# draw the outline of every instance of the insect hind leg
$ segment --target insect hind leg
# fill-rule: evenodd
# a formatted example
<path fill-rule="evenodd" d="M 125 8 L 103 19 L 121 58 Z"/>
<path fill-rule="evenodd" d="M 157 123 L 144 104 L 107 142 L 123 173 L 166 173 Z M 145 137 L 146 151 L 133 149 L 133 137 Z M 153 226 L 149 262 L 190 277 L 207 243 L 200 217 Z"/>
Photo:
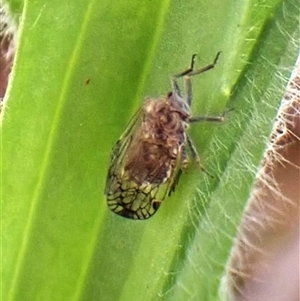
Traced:
<path fill-rule="evenodd" d="M 203 172 L 205 173 L 212 178 L 214 177 L 206 171 L 204 167 L 201 163 L 200 158 L 198 154 L 197 150 L 192 141 L 190 137 L 187 134 L 187 142 L 190 149 L 191 153 L 193 159 Z"/>

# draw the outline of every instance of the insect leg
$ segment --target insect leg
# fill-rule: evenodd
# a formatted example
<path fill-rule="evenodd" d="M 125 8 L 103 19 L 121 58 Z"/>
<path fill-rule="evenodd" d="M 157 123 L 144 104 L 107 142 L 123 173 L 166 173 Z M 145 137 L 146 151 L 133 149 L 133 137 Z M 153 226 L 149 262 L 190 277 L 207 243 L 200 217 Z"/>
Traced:
<path fill-rule="evenodd" d="M 221 114 L 223 115 L 217 116 L 199 116 L 191 117 L 189 120 L 190 123 L 195 122 L 206 122 L 204 121 L 211 122 L 224 122 L 226 118 L 228 113 L 234 109 L 227 109 Z"/>
<path fill-rule="evenodd" d="M 216 65 L 218 59 L 221 52 L 218 52 L 215 58 L 213 63 L 208 65 L 204 67 L 194 71 L 195 57 L 197 55 L 193 55 L 192 58 L 190 69 L 189 69 L 182 73 L 182 75 L 187 75 L 185 76 L 186 94 L 186 100 L 189 105 L 190 106 L 191 106 L 192 98 L 192 91 L 191 76 L 193 76 L 202 73 L 211 69 Z"/>
<path fill-rule="evenodd" d="M 196 54 L 193 54 L 191 60 L 190 67 L 186 70 L 180 73 L 173 76 L 173 78 L 178 78 L 182 77 L 186 75 L 189 75 L 192 71 L 193 73 L 195 62 Z"/>
<path fill-rule="evenodd" d="M 206 171 L 200 161 L 200 159 L 197 151 L 196 148 L 193 143 L 189 136 L 187 134 L 187 141 L 189 148 L 190 148 L 193 159 L 203 172 L 205 173 L 212 178 L 214 177 Z"/>
<path fill-rule="evenodd" d="M 183 75 L 185 75 L 194 76 L 198 74 L 202 73 L 214 68 L 216 64 L 221 53 L 220 51 L 219 51 L 216 56 L 213 62 L 213 63 L 210 64 L 206 66 L 201 68 L 194 71 L 193 69 Z"/>
<path fill-rule="evenodd" d="M 175 93 L 181 97 L 181 95 L 178 83 L 177 83 L 176 79 L 184 76 L 188 74 L 194 70 L 194 69 L 196 54 L 193 54 L 191 60 L 190 67 L 186 70 L 180 73 L 173 76 L 172 78 L 172 82 L 173 90 Z M 191 95 L 192 94 L 187 92 L 187 95 Z M 187 99 L 188 104 L 190 104 L 190 103 Z M 189 87 L 190 89 L 191 91 L 191 87 Z M 191 85 L 190 83 L 189 85 Z"/>
<path fill-rule="evenodd" d="M 210 64 L 206 66 L 196 70 L 194 70 L 196 54 L 193 54 L 191 60 L 190 67 L 186 70 L 180 73 L 173 76 L 172 81 L 173 88 L 174 92 L 180 96 L 180 90 L 177 82 L 176 79 L 185 76 L 186 92 L 186 100 L 189 105 L 191 105 L 192 99 L 192 93 L 191 76 L 194 76 L 214 68 L 217 62 L 221 52 L 218 52 L 213 62 L 213 63 Z"/>
<path fill-rule="evenodd" d="M 181 96 L 181 92 L 178 84 L 175 78 L 172 78 L 172 89 L 176 96 L 177 94 L 180 98 Z"/>
<path fill-rule="evenodd" d="M 191 77 L 189 76 L 185 76 L 186 93 L 186 100 L 189 106 L 191 106 L 192 98 L 192 90 Z"/>
<path fill-rule="evenodd" d="M 190 137 L 187 134 L 187 142 L 189 147 L 191 151 L 191 154 L 193 159 L 196 163 L 197 164 L 199 165 L 202 171 L 205 171 L 203 167 L 200 162 L 200 158 L 196 149 L 196 148 L 193 143 Z"/>

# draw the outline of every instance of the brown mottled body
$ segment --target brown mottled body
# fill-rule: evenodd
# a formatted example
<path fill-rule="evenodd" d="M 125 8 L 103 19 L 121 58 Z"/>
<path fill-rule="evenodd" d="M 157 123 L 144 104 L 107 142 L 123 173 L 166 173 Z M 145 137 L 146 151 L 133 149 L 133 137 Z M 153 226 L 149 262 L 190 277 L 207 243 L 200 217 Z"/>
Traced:
<path fill-rule="evenodd" d="M 165 98 L 145 100 L 142 106 L 135 115 L 122 136 L 114 147 L 110 166 L 107 177 L 105 193 L 107 197 L 108 207 L 115 213 L 127 218 L 136 219 L 146 219 L 152 216 L 158 209 L 165 197 L 173 192 L 181 174 L 187 163 L 186 144 L 190 147 L 193 157 L 199 162 L 196 150 L 186 132 L 189 123 L 200 121 L 222 121 L 224 117 L 210 117 L 202 116 L 190 118 L 191 86 L 190 76 L 201 73 L 214 67 L 220 53 L 217 53 L 214 63 L 193 72 L 194 60 L 195 56 L 192 57 L 191 67 L 173 78 L 173 92 L 169 92 Z M 187 89 L 187 99 L 181 98 L 179 87 L 175 78 L 185 76 Z"/>
<path fill-rule="evenodd" d="M 153 215 L 166 195 L 174 189 L 175 181 L 181 171 L 181 164 L 186 158 L 185 144 L 186 142 L 186 136 L 185 132 L 187 125 L 189 114 L 189 108 L 176 99 L 176 95 L 169 93 L 166 99 L 147 99 L 137 115 L 133 125 L 134 129 L 125 137 L 120 139 L 114 150 L 112 158 L 112 162 L 107 181 L 107 187 L 111 190 L 106 190 L 109 208 L 113 211 L 119 214 L 130 218 L 139 219 L 145 219 Z M 120 156 L 118 155 L 122 152 L 120 143 L 124 139 L 129 142 L 126 151 Z M 165 188 L 158 197 L 159 187 L 165 183 Z"/>
<path fill-rule="evenodd" d="M 125 161 L 125 169 L 130 179 L 134 181 L 140 185 L 146 182 L 162 184 L 169 176 L 170 167 L 175 168 L 178 155 L 183 155 L 183 146 L 186 140 L 185 135 L 186 123 L 189 113 L 181 108 L 174 95 L 170 94 L 167 98 L 158 100 L 152 99 L 147 100 L 143 106 L 141 116 L 142 120 L 140 128 L 136 130 L 136 134 L 131 144 L 128 148 L 128 155 Z"/>

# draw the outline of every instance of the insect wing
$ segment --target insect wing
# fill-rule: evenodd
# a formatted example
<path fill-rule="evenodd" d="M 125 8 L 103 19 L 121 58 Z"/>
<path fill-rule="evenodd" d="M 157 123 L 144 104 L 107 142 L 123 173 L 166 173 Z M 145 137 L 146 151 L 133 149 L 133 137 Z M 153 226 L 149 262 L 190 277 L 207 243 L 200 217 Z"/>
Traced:
<path fill-rule="evenodd" d="M 152 212 L 150 206 L 151 202 L 147 198 L 151 189 L 152 188 L 146 186 L 138 188 L 138 185 L 127 177 L 125 169 L 126 159 L 128 156 L 128 150 L 135 141 L 142 123 L 142 119 L 143 113 L 141 107 L 134 115 L 122 136 L 117 142 L 113 150 L 109 169 L 106 181 L 105 193 L 107 196 L 107 203 L 110 210 L 117 214 L 127 218 L 136 219 L 143 219 L 148 218 L 149 213 L 146 212 L 142 215 L 143 207 L 150 207 L 146 211 Z"/>
<path fill-rule="evenodd" d="M 143 111 L 141 107 L 134 116 L 123 134 L 116 144 L 113 150 L 110 166 L 107 177 L 105 192 L 107 196 L 107 203 L 109 208 L 115 213 L 124 217 L 132 219 L 146 219 L 152 216 L 158 209 L 161 203 L 167 195 L 170 195 L 178 181 L 181 171 L 181 165 L 183 156 L 182 152 L 183 148 L 179 148 L 176 160 L 173 159 L 165 163 L 168 167 L 168 177 L 162 181 L 144 182 L 140 184 L 129 178 L 125 169 L 126 161 L 130 155 L 127 150 L 137 149 L 141 148 L 141 143 L 143 116 Z"/>
<path fill-rule="evenodd" d="M 131 142 L 133 137 L 133 133 L 135 132 L 137 127 L 141 125 L 141 117 L 140 119 L 141 112 L 140 108 L 135 114 L 131 120 L 125 131 L 114 147 L 112 152 L 110 165 L 107 176 L 106 183 L 105 194 L 108 196 L 112 195 L 117 188 L 116 186 L 117 182 L 116 176 L 121 178 L 123 172 L 122 171 L 127 150 Z"/>

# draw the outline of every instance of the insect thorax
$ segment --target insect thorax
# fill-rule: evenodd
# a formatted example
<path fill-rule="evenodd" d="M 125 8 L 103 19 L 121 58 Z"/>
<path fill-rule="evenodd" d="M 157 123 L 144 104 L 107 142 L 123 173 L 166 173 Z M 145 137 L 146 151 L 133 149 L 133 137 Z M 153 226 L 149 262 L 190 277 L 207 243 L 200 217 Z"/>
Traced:
<path fill-rule="evenodd" d="M 163 183 L 167 181 L 179 160 L 185 156 L 185 152 L 184 145 L 186 141 L 186 136 L 185 131 L 187 127 L 187 120 L 189 113 L 182 109 L 179 103 L 170 96 L 166 99 L 150 99 L 146 100 L 143 106 L 141 127 L 137 131 L 135 136 L 133 136 L 132 143 L 129 149 L 124 170 L 130 180 L 140 184 L 147 182 L 150 183 Z"/>

